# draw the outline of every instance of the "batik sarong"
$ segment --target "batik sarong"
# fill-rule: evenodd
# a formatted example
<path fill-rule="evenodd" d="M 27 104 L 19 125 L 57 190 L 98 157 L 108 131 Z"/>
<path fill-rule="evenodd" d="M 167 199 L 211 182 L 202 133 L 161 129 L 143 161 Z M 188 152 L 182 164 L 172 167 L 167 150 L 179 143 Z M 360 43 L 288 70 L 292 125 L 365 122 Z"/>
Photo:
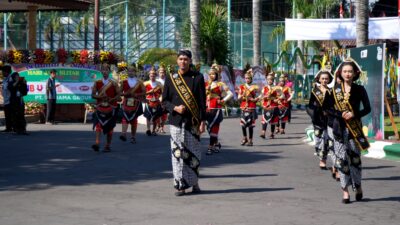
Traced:
<path fill-rule="evenodd" d="M 200 143 L 199 139 L 194 136 L 191 132 L 185 129 L 184 130 L 184 123 L 181 128 L 173 125 L 170 126 L 171 140 L 171 152 L 172 162 L 174 181 L 174 187 L 178 190 L 184 190 L 198 184 L 199 169 L 201 157 Z"/>

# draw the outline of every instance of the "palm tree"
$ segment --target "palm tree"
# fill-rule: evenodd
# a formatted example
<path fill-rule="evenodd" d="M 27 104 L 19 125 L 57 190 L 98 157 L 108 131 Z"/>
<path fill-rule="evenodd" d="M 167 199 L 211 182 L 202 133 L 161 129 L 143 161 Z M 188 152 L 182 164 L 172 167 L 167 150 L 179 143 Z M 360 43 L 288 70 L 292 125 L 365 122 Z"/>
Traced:
<path fill-rule="evenodd" d="M 254 51 L 253 58 L 253 66 L 257 66 L 261 64 L 261 22 L 262 18 L 261 11 L 261 0 L 253 0 L 252 8 L 253 16 L 252 14 L 253 26 L 253 47 Z"/>
<path fill-rule="evenodd" d="M 200 0 L 190 0 L 190 9 L 191 39 L 191 47 L 193 58 L 192 56 L 192 61 L 194 65 L 196 65 L 200 63 Z"/>
<path fill-rule="evenodd" d="M 367 0 L 357 0 L 356 3 L 356 43 L 357 47 L 368 45 L 368 26 L 369 12 L 368 7 L 369 1 Z"/>

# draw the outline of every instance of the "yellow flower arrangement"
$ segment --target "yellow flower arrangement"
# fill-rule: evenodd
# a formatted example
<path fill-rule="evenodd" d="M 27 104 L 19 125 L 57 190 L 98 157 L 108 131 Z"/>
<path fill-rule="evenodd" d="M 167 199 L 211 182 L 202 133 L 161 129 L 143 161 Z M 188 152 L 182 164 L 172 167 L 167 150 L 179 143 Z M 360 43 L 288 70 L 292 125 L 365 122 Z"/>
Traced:
<path fill-rule="evenodd" d="M 44 51 L 45 57 L 44 62 L 45 64 L 49 64 L 53 62 L 54 57 L 52 52 L 48 50 L 46 50 Z"/>
<path fill-rule="evenodd" d="M 73 51 L 71 55 L 72 55 L 73 62 L 76 63 L 80 63 L 80 51 L 76 50 L 74 51 Z"/>
<path fill-rule="evenodd" d="M 100 51 L 100 62 L 103 63 L 107 63 L 108 61 L 108 54 L 110 54 L 106 51 Z"/>
<path fill-rule="evenodd" d="M 120 71 L 121 71 L 127 68 L 127 63 L 124 61 L 122 61 L 117 64 L 119 72 Z"/>
<path fill-rule="evenodd" d="M 19 64 L 22 63 L 23 55 L 20 51 L 16 50 L 17 51 L 13 51 L 14 62 L 15 64 Z"/>

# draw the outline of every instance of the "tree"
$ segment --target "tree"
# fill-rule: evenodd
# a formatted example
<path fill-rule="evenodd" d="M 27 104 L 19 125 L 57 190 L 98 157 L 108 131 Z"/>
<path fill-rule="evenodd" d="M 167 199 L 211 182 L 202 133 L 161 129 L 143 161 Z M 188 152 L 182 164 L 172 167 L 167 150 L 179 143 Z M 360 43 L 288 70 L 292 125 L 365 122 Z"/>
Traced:
<path fill-rule="evenodd" d="M 253 66 L 257 66 L 261 64 L 261 22 L 262 18 L 261 11 L 261 0 L 253 0 L 252 8 L 253 15 L 252 13 L 253 29 L 253 52 L 254 50 L 253 57 Z"/>
<path fill-rule="evenodd" d="M 218 4 L 213 4 L 208 1 L 201 5 L 200 14 L 200 51 L 202 58 L 204 58 L 207 65 L 211 65 L 215 61 L 219 64 L 229 64 L 229 48 L 228 44 L 227 10 L 225 6 Z M 182 31 L 182 38 L 183 42 L 188 44 L 191 42 L 190 29 L 190 21 L 187 21 Z"/>
<path fill-rule="evenodd" d="M 192 60 L 193 64 L 196 65 L 200 63 L 200 0 L 190 0 L 190 16 L 191 40 Z"/>
<path fill-rule="evenodd" d="M 369 1 L 367 0 L 357 0 L 356 3 L 356 43 L 357 47 L 368 45 L 368 27 L 369 11 L 368 7 Z"/>

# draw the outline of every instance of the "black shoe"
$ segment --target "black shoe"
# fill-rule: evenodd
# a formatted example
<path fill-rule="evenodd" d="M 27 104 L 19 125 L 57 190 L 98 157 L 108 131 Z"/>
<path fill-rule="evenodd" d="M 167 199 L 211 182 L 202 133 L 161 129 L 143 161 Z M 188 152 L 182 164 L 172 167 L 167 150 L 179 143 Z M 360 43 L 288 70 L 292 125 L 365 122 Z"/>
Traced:
<path fill-rule="evenodd" d="M 349 204 L 350 202 L 350 198 L 345 199 L 344 197 L 342 200 L 343 205 L 344 204 Z"/>
<path fill-rule="evenodd" d="M 146 133 L 147 136 L 151 136 L 152 135 L 150 130 L 147 130 Z"/>
<path fill-rule="evenodd" d="M 219 149 L 214 146 L 215 147 L 211 150 L 215 153 L 219 153 L 221 151 Z"/>
<path fill-rule="evenodd" d="M 1 131 L 0 132 L 5 133 L 9 133 L 13 131 L 10 129 L 6 129 Z"/>
<path fill-rule="evenodd" d="M 355 197 L 356 199 L 356 201 L 361 201 L 363 197 L 363 192 L 360 192 L 356 193 Z"/>
<path fill-rule="evenodd" d="M 185 191 L 183 190 L 181 191 L 177 191 L 175 192 L 175 196 L 181 196 L 185 195 Z"/>
<path fill-rule="evenodd" d="M 197 194 L 201 193 L 201 189 L 197 186 L 193 186 L 191 194 L 192 193 L 193 194 Z"/>
<path fill-rule="evenodd" d="M 99 151 L 99 146 L 100 145 L 94 144 L 91 146 L 94 151 L 97 152 Z"/>
<path fill-rule="evenodd" d="M 266 138 L 265 134 L 261 134 L 260 136 L 263 140 L 264 139 Z"/>
<path fill-rule="evenodd" d="M 221 148 L 221 144 L 219 143 L 214 146 L 218 148 L 219 151 Z"/>
<path fill-rule="evenodd" d="M 127 141 L 127 138 L 124 136 L 122 135 L 118 138 L 121 138 L 119 139 L 125 142 Z"/>
<path fill-rule="evenodd" d="M 327 170 L 329 169 L 325 166 L 319 166 L 321 170 Z"/>
<path fill-rule="evenodd" d="M 251 141 L 250 140 L 247 144 L 247 146 L 253 146 L 253 142 Z"/>
<path fill-rule="evenodd" d="M 248 142 L 247 137 L 245 140 L 244 138 L 241 142 L 242 147 L 243 146 Z"/>

